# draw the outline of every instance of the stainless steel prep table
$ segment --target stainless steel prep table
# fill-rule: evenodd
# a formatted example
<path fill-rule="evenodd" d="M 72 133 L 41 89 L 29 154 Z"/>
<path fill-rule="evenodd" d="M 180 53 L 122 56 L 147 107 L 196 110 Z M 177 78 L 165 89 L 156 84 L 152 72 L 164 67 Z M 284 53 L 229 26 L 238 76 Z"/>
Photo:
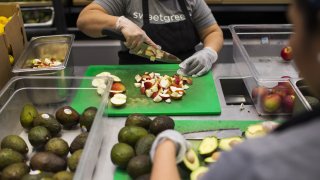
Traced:
<path fill-rule="evenodd" d="M 214 65 L 213 70 L 213 78 L 215 79 L 215 83 L 221 106 L 222 111 L 221 115 L 215 116 L 171 116 L 175 120 L 240 120 L 276 120 L 275 117 L 267 116 L 259 116 L 255 109 L 254 105 L 244 105 L 244 109 L 240 112 L 240 105 L 227 105 L 222 90 L 219 78 L 241 78 L 237 68 L 234 63 L 232 56 L 232 41 L 226 41 L 217 64 Z M 106 130 L 104 133 L 104 138 L 102 146 L 96 168 L 95 172 L 94 179 L 100 180 L 109 179 L 113 179 L 113 173 L 116 167 L 111 163 L 110 156 L 111 149 L 114 144 L 118 142 L 117 137 L 119 131 L 124 125 L 126 117 L 110 117 L 106 120 L 105 118 L 104 125 Z M 75 75 L 82 76 L 87 67 L 86 66 L 75 66 Z"/>

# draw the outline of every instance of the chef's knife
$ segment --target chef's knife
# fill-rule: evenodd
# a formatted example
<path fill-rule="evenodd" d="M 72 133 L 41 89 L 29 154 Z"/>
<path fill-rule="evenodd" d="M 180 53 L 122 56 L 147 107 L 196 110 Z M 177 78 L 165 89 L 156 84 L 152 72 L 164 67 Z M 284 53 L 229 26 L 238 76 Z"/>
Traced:
<path fill-rule="evenodd" d="M 207 137 L 213 137 L 213 136 L 217 138 L 217 139 L 230 138 L 228 137 L 242 136 L 242 131 L 238 128 L 228 128 L 230 129 L 226 129 L 208 130 L 203 131 L 191 132 L 183 133 L 183 137 L 188 140 L 201 140 Z"/>
<path fill-rule="evenodd" d="M 151 60 L 152 61 L 154 60 L 169 63 L 181 63 L 182 61 L 177 57 L 167 52 L 160 49 L 157 49 L 145 43 L 142 43 L 141 48 L 141 50 L 137 52 L 131 52 L 134 54 Z M 106 35 L 121 41 L 126 41 L 125 37 L 120 33 L 112 31 L 113 30 L 103 29 L 102 32 L 103 35 Z"/>

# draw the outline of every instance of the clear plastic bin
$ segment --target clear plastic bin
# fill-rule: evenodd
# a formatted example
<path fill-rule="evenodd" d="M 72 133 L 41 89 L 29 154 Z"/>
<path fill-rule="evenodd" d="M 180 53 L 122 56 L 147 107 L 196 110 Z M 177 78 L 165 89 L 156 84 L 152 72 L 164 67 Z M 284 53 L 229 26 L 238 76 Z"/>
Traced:
<path fill-rule="evenodd" d="M 16 77 L 10 80 L 8 83 L 0 93 L 0 139 L 11 134 L 16 134 L 23 138 L 29 147 L 28 160 L 35 152 L 29 142 L 27 135 L 27 131 L 20 125 L 20 114 L 23 107 L 26 103 L 31 103 L 36 107 L 39 112 L 55 115 L 56 110 L 61 107 L 67 105 L 73 107 L 80 115 L 85 108 L 92 106 L 98 108 L 94 121 L 92 126 L 83 152 L 75 174 L 74 179 L 84 179 L 82 180 L 92 179 L 94 170 L 102 142 L 103 136 L 102 116 L 107 116 L 104 112 L 108 101 L 109 91 L 113 80 L 109 78 L 100 78 L 106 80 L 107 89 L 103 97 L 98 100 L 92 100 L 91 96 L 99 96 L 97 93 L 97 89 L 91 86 L 93 78 L 85 77 L 36 77 L 29 76 L 25 77 Z M 63 100 L 57 103 L 54 96 L 52 100 L 50 104 L 50 97 L 48 97 L 45 104 L 38 104 L 34 102 L 33 91 L 42 92 L 46 94 L 59 94 L 61 91 L 64 97 Z M 60 136 L 70 144 L 75 137 L 81 133 L 81 129 L 78 124 L 77 127 L 70 130 L 63 129 Z M 48 81 L 66 80 L 71 83 L 67 85 L 60 84 L 60 86 L 39 86 L 44 79 Z M 53 83 L 47 83 L 52 85 Z M 79 99 L 76 102 L 75 99 Z M 90 151 L 88 150 L 90 146 Z"/>
<path fill-rule="evenodd" d="M 240 68 L 239 68 L 241 75 L 245 76 L 249 76 L 253 75 L 258 81 L 263 80 L 275 80 L 280 79 L 284 76 L 289 76 L 292 78 L 298 78 L 298 72 L 293 60 L 288 62 L 283 60 L 281 56 L 281 50 L 288 45 L 289 38 L 292 33 L 292 25 L 232 25 L 229 27 L 232 34 L 233 40 L 233 53 L 234 59 L 237 64 Z"/>
<path fill-rule="evenodd" d="M 282 49 L 288 45 L 288 41 L 292 32 L 292 25 L 233 25 L 229 26 L 233 39 L 233 56 L 236 64 L 241 75 L 244 79 L 245 84 L 257 110 L 258 113 L 262 115 L 291 115 L 294 110 L 287 110 L 287 102 L 290 95 L 294 95 L 294 105 L 301 102 L 301 98 L 297 94 L 295 89 L 290 82 L 290 78 L 298 78 L 299 74 L 293 60 L 289 61 L 284 61 L 281 56 Z M 265 94 L 277 94 L 281 96 L 281 105 L 277 110 L 273 110 L 266 108 Z M 273 99 L 279 103 L 278 96 Z M 265 87 L 257 90 L 256 87 Z M 306 108 L 304 105 L 300 108 Z M 255 97 L 257 96 L 264 96 L 262 97 Z M 276 103 L 272 101 L 269 103 Z"/>

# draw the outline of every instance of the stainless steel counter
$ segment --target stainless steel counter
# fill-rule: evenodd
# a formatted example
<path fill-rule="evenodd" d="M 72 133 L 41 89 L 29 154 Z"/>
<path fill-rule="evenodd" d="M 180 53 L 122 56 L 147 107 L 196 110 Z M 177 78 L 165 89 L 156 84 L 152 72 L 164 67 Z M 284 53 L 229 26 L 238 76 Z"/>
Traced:
<path fill-rule="evenodd" d="M 280 117 L 259 116 L 255 110 L 254 106 L 250 105 L 244 105 L 244 109 L 240 111 L 240 105 L 227 105 L 224 96 L 220 82 L 219 78 L 240 78 L 240 74 L 232 59 L 232 46 L 230 42 L 226 42 L 226 45 L 222 51 L 222 55 L 220 55 L 220 58 L 213 68 L 213 76 L 217 90 L 222 111 L 221 115 L 215 116 L 170 116 L 175 120 L 240 120 L 274 120 Z M 113 175 L 115 167 L 112 163 L 110 157 L 111 148 L 114 144 L 118 142 L 117 137 L 119 131 L 124 125 L 126 117 L 111 117 L 103 119 L 106 131 L 105 130 L 104 140 L 101 149 L 95 172 L 94 179 L 101 180 L 109 179 L 113 179 Z M 82 75 L 86 68 L 86 66 L 75 66 L 75 75 Z"/>

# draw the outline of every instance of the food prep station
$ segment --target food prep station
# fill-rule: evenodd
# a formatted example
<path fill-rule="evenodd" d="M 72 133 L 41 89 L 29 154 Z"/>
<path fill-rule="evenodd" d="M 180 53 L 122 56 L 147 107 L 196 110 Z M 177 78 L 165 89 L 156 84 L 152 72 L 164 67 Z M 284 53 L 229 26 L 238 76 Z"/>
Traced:
<path fill-rule="evenodd" d="M 197 124 L 215 122 L 215 124 L 247 124 L 268 121 L 282 121 L 299 112 L 312 110 L 313 105 L 310 100 L 310 95 L 293 62 L 283 62 L 280 56 L 281 49 L 287 45 L 292 29 L 291 25 L 233 25 L 222 27 L 229 38 L 225 39 L 223 48 L 219 54 L 219 59 L 214 65 L 211 72 L 199 79 L 193 78 L 193 83 L 183 99 L 176 101 L 170 105 L 164 102 L 154 103 L 150 98 L 147 103 L 143 101 L 135 101 L 135 106 L 129 103 L 122 108 L 114 108 L 110 103 L 109 94 L 113 79 L 106 77 L 99 78 L 106 82 L 106 90 L 102 96 L 97 93 L 98 88 L 91 86 L 96 74 L 108 71 L 122 79 L 127 88 L 127 95 L 131 102 L 137 96 L 141 99 L 139 89 L 133 88 L 134 78 L 137 73 L 152 72 L 160 72 L 166 74 L 174 74 L 178 66 L 173 65 L 135 66 L 125 66 L 117 65 L 117 52 L 120 48 L 120 42 L 115 40 L 88 41 L 84 42 L 74 40 L 74 35 L 69 34 L 50 36 L 41 36 L 32 38 L 15 64 L 12 71 L 15 75 L 0 92 L 0 123 L 4 129 L 0 131 L 1 138 L 10 133 L 17 134 L 27 141 L 27 134 L 20 125 L 18 121 L 12 121 L 5 123 L 5 119 L 19 119 L 19 114 L 24 104 L 32 102 L 39 110 L 49 113 L 54 113 L 57 108 L 68 104 L 80 112 L 90 105 L 99 108 L 97 113 L 79 164 L 74 179 L 112 179 L 119 180 L 128 177 L 116 171 L 116 167 L 111 161 L 110 155 L 112 146 L 117 143 L 119 130 L 124 126 L 127 116 L 133 113 L 145 113 L 152 119 L 159 115 L 169 115 L 182 127 Z M 265 112 L 261 100 L 255 100 L 252 94 L 254 88 L 262 86 L 267 88 L 271 92 L 279 83 L 288 84 L 294 93 L 296 108 L 289 112 L 283 109 L 273 112 Z M 30 20 L 24 27 L 44 26 L 51 26 L 55 12 L 52 8 L 43 7 L 38 9 L 25 8 L 24 12 L 38 10 L 43 13 L 28 16 L 41 16 L 44 20 L 37 22 Z M 55 67 L 38 68 L 30 66 L 35 59 L 49 56 L 58 59 L 62 59 L 61 64 Z M 80 128 L 62 134 L 69 143 L 80 132 Z"/>

